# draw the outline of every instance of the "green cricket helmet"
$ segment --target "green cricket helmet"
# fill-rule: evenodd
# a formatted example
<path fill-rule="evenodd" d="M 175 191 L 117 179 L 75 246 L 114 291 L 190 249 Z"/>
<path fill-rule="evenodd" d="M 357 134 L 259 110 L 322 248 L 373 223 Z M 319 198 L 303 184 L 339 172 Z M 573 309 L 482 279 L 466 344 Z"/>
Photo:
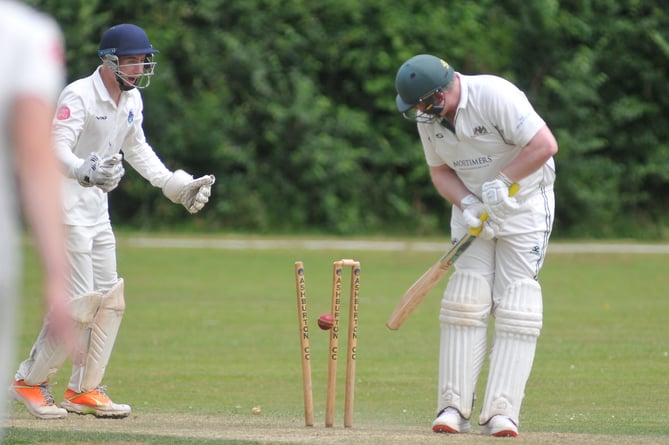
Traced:
<path fill-rule="evenodd" d="M 397 92 L 396 103 L 399 112 L 403 115 L 413 108 L 425 98 L 438 91 L 453 80 L 454 76 L 454 70 L 447 62 L 435 56 L 425 54 L 421 54 L 413 57 L 406 61 L 399 69 L 396 76 L 395 84 Z"/>

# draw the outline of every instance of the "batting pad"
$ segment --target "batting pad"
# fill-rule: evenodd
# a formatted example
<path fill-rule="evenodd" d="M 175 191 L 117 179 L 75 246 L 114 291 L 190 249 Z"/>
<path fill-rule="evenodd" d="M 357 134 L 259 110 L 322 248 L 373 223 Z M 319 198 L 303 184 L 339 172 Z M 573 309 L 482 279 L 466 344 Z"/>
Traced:
<path fill-rule="evenodd" d="M 38 385 L 48 381 L 60 368 L 68 356 L 68 352 L 60 340 L 47 335 L 48 329 L 48 318 L 31 351 L 30 359 L 21 364 L 17 377 L 22 377 L 27 385 Z M 100 305 L 102 294 L 97 292 L 92 293 L 73 298 L 70 302 L 71 317 L 74 323 L 73 334 L 77 339 L 82 337 L 92 321 Z"/>
<path fill-rule="evenodd" d="M 531 371 L 537 342 L 542 326 L 542 294 L 540 285 L 535 280 L 525 279 L 513 283 L 504 294 L 495 312 L 495 330 L 490 361 L 490 370 L 479 423 L 485 425 L 494 415 L 501 414 L 508 417 L 518 426 L 520 409 L 524 395 L 525 387 Z"/>
<path fill-rule="evenodd" d="M 464 418 L 469 419 L 472 412 L 476 383 L 484 361 L 487 347 L 487 332 L 488 320 L 492 304 L 490 287 L 482 275 L 467 271 L 456 271 L 450 278 L 441 302 L 440 319 L 441 327 L 439 365 L 438 400 L 437 413 L 448 406 L 458 409 Z"/>
<path fill-rule="evenodd" d="M 125 309 L 124 290 L 124 282 L 121 277 L 114 286 L 102 297 L 102 301 L 94 321 L 91 325 L 87 345 L 82 349 L 80 357 L 75 361 L 71 378 L 68 387 L 76 392 L 88 392 L 98 387 L 102 380 L 118 333 Z"/>

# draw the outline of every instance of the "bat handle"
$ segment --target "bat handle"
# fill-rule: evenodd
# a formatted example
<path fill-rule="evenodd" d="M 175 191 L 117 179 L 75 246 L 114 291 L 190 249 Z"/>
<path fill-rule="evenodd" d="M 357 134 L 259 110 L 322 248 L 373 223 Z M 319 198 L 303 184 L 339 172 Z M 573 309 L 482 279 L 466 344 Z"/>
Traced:
<path fill-rule="evenodd" d="M 483 212 L 480 217 L 481 225 L 477 227 L 469 227 L 469 233 L 473 236 L 478 236 L 481 232 L 483 228 L 483 223 L 489 218 L 488 212 Z M 517 183 L 513 183 L 509 188 L 509 197 L 511 197 L 518 193 L 520 187 Z"/>

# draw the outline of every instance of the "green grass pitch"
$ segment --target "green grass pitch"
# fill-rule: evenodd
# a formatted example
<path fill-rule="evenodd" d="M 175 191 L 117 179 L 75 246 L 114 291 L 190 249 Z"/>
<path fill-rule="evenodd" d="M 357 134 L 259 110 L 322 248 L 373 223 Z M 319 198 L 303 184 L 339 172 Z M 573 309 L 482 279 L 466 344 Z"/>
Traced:
<path fill-rule="evenodd" d="M 406 289 L 440 256 L 440 252 L 343 250 L 316 250 L 295 248 L 241 249 L 136 247 L 127 236 L 119 236 L 118 270 L 126 282 L 126 313 L 104 382 L 113 400 L 133 405 L 133 415 L 124 420 L 104 420 L 70 415 L 66 421 L 40 421 L 32 419 L 21 405 L 13 403 L 5 439 L 6 444 L 53 443 L 183 443 L 190 444 L 315 443 L 444 443 L 448 438 L 429 432 L 435 414 L 439 302 L 446 280 L 438 285 L 398 332 L 386 329 L 385 320 Z M 521 415 L 521 430 L 517 443 L 649 443 L 669 443 L 669 254 L 549 254 L 540 278 L 544 293 L 544 324 Z M 343 431 L 344 353 L 340 354 L 335 429 L 324 429 L 328 335 L 315 325 L 319 314 L 329 312 L 332 261 L 350 257 L 362 262 L 354 427 Z M 316 426 L 304 428 L 300 356 L 293 265 L 296 260 L 304 261 L 309 309 Z M 25 357 L 41 326 L 40 276 L 33 251 L 27 249 L 17 361 Z M 62 399 L 70 372 L 70 362 L 57 374 L 52 390 L 57 401 Z M 474 434 L 458 438 L 457 443 L 487 443 L 490 439 Z M 486 375 L 484 371 L 479 383 L 479 401 Z M 347 298 L 349 273 L 345 273 L 344 294 Z M 256 405 L 262 408 L 260 416 L 250 413 Z M 347 299 L 342 312 L 346 326 Z"/>

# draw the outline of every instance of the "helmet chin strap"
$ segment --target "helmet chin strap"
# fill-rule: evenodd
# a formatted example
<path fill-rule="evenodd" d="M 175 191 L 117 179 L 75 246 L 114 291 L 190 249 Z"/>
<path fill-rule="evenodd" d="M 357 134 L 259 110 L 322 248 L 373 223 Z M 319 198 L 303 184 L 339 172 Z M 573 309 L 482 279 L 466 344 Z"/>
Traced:
<path fill-rule="evenodd" d="M 424 113 L 434 116 L 440 116 L 444 110 L 444 106 L 442 105 L 440 106 L 432 106 L 429 110 L 425 110 Z"/>
<path fill-rule="evenodd" d="M 425 104 L 423 112 L 431 116 L 438 117 L 443 113 L 445 107 L 444 102 L 443 91 L 437 88 L 431 96 L 429 96 L 430 101 Z"/>
<path fill-rule="evenodd" d="M 127 91 L 131 90 L 135 88 L 135 86 L 127 83 L 124 80 L 118 73 L 115 73 L 116 80 L 119 86 L 122 91 Z"/>
<path fill-rule="evenodd" d="M 102 57 L 103 65 L 108 67 L 114 74 L 117 82 L 121 91 L 128 91 L 136 87 L 128 83 L 124 80 L 121 74 L 119 69 L 118 58 L 114 55 L 106 55 Z"/>

